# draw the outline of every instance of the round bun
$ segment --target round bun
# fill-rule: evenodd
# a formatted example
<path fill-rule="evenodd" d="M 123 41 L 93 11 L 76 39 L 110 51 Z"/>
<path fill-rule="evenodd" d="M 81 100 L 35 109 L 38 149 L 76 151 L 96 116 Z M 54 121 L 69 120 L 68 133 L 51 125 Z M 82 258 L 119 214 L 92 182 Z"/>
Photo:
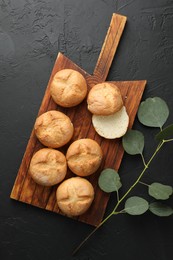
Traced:
<path fill-rule="evenodd" d="M 124 105 L 120 110 L 112 115 L 108 116 L 103 116 L 93 115 L 92 118 L 92 122 L 95 129 L 98 134 L 103 137 L 108 139 L 112 139 L 119 138 L 125 134 L 128 128 L 129 122 L 129 117 L 126 111 L 126 109 Z"/>
<path fill-rule="evenodd" d="M 61 211 L 65 214 L 69 216 L 77 216 L 82 214 L 87 211 L 91 204 L 94 198 L 94 190 L 92 184 L 87 180 L 83 178 L 79 177 L 73 177 L 68 179 L 61 183 L 57 189 L 56 196 L 58 205 Z"/>
<path fill-rule="evenodd" d="M 101 163 L 103 155 L 100 145 L 95 141 L 91 139 L 79 139 L 71 144 L 68 149 L 66 155 L 67 163 L 69 167 L 72 172 L 79 176 L 87 176 L 92 174 L 97 171 Z"/>
<path fill-rule="evenodd" d="M 46 146 L 53 148 L 58 148 L 64 145 L 69 142 L 73 135 L 74 129 L 71 121 L 70 118 L 61 112 L 53 110 L 47 112 L 43 114 L 37 118 L 34 126 L 35 132 L 36 135 L 40 142 Z"/>
<path fill-rule="evenodd" d="M 121 94 L 119 88 L 115 85 L 111 83 L 104 82 L 96 85 L 91 89 L 88 95 L 87 101 L 88 105 L 88 110 L 92 113 L 96 115 L 109 115 L 113 114 L 121 109 L 123 105 L 123 102 Z"/>
<path fill-rule="evenodd" d="M 66 175 L 67 169 L 67 165 L 65 156 L 60 152 L 56 150 L 48 148 L 43 148 L 35 153 L 31 160 L 30 165 L 29 172 L 33 180 L 37 183 L 44 186 L 51 186 L 61 182 L 65 177 Z"/>
<path fill-rule="evenodd" d="M 82 102 L 85 97 L 86 97 L 87 91 L 87 84 L 85 79 L 82 75 L 82 74 L 77 71 L 70 69 L 63 69 L 56 73 L 51 83 L 50 92 L 53 99 L 58 105 L 60 105 L 64 107 L 72 107 L 77 105 Z"/>

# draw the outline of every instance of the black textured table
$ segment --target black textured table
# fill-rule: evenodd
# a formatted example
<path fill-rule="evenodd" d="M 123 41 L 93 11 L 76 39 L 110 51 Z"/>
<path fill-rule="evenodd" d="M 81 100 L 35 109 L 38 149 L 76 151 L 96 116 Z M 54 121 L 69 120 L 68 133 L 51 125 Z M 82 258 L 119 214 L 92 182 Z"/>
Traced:
<path fill-rule="evenodd" d="M 120 214 L 111 218 L 87 243 L 74 258 L 71 255 L 72 251 L 93 228 L 86 224 L 10 199 L 10 194 L 42 99 L 58 52 L 61 52 L 89 73 L 92 73 L 96 63 L 113 13 L 117 13 L 127 16 L 127 24 L 107 80 L 116 81 L 147 79 L 147 84 L 143 98 L 158 96 L 164 99 L 169 106 L 170 114 L 166 124 L 173 123 L 173 108 L 172 104 L 173 88 L 173 1 L 129 0 L 90 0 L 86 1 L 72 0 L 50 0 L 46 1 L 26 0 L 22 1 L 2 0 L 0 4 L 0 142 L 1 146 L 0 159 L 1 166 L 0 181 L 0 259 L 4 260 L 13 259 L 45 259 L 56 259 L 61 260 L 72 259 L 92 260 L 113 259 L 132 260 L 130 259 L 167 260 L 172 259 L 173 223 L 173 217 L 160 218 L 148 212 L 141 216 L 130 216 L 126 214 Z M 168 143 L 161 151 L 152 163 L 150 168 L 145 178 L 146 182 L 151 183 L 155 181 L 173 185 L 172 168 L 172 143 Z M 119 194 L 124 194 L 139 174 L 142 166 L 139 156 L 125 155 L 119 171 L 123 185 Z M 143 131 L 145 138 L 145 157 L 149 158 L 157 145 L 153 138 L 158 129 L 142 127 L 136 118 L 133 128 Z M 132 194 L 147 198 L 145 187 L 139 184 Z M 107 208 L 106 216 L 114 206 L 116 197 L 112 194 Z M 169 204 L 173 203 L 173 198 L 170 198 Z"/>

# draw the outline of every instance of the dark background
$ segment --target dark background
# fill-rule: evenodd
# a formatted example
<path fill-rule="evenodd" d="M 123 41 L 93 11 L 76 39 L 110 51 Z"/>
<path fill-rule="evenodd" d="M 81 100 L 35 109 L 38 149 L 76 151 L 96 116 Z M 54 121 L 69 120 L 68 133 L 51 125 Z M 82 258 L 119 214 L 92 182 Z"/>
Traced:
<path fill-rule="evenodd" d="M 0 155 L 0 260 L 17 259 L 50 259 L 64 260 L 72 259 L 71 252 L 93 228 L 87 225 L 29 205 L 10 200 L 10 193 L 24 152 L 58 52 L 62 52 L 77 64 L 84 68 L 87 72 L 92 73 L 94 68 L 113 13 L 116 12 L 127 16 L 128 20 L 121 42 L 109 73 L 108 80 L 133 80 L 146 79 L 148 83 L 143 98 L 158 96 L 163 98 L 168 104 L 170 111 L 170 115 L 166 124 L 173 123 L 173 108 L 172 104 L 173 88 L 173 0 L 167 0 L 89 0 L 85 1 L 79 0 L 20 0 L 16 1 L 8 0 L 0 0 L 0 142 L 1 146 Z M 159 218 L 148 212 L 143 215 L 134 217 L 124 214 L 113 217 L 93 236 L 74 258 L 80 260 L 115 259 L 126 260 L 136 259 L 167 260 L 172 259 L 173 223 L 173 217 Z M 165 146 L 153 162 L 144 179 L 148 184 L 157 181 L 166 184 L 173 185 L 172 168 L 172 143 Z M 140 173 L 142 165 L 139 157 L 125 155 L 119 172 L 123 183 L 120 195 L 123 194 Z M 159 131 L 157 129 L 142 127 L 136 118 L 134 128 L 143 131 L 145 136 L 145 154 L 146 160 L 150 157 L 157 144 L 154 140 L 154 135 Z M 140 185 L 131 193 L 151 200 L 146 193 L 146 187 Z M 107 215 L 115 204 L 115 195 L 112 195 L 106 212 Z M 172 198 L 168 204 L 173 204 Z"/>

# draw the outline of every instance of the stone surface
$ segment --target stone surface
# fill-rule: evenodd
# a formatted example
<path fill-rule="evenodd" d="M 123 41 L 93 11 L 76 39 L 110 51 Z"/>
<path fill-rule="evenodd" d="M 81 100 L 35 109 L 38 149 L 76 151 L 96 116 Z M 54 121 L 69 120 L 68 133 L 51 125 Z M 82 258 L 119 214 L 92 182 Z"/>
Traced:
<path fill-rule="evenodd" d="M 20 0 L 16 1 L 8 0 L 0 0 L 0 7 L 0 128 L 1 132 L 0 139 L 1 146 L 0 159 L 1 164 L 0 185 L 0 256 L 1 260 L 16 259 L 56 259 L 61 260 L 72 259 L 71 252 L 92 229 L 90 226 L 63 217 L 34 207 L 10 200 L 9 196 L 36 116 L 57 54 L 60 51 L 91 74 L 93 72 L 113 11 L 128 16 L 127 25 L 109 74 L 108 80 L 132 80 L 147 79 L 148 83 L 143 99 L 150 96 L 160 96 L 167 102 L 170 109 L 170 115 L 166 124 L 173 123 L 173 110 L 172 103 L 173 89 L 172 85 L 173 81 L 172 73 L 173 69 L 173 0 L 158 1 L 145 0 L 90 0 L 86 1 L 74 0 Z M 173 228 L 172 217 L 160 219 L 148 213 L 138 217 L 122 215 L 113 218 L 89 240 L 74 259 L 88 260 L 117 259 L 129 260 L 134 259 L 151 259 L 168 260 L 172 254 Z M 145 181 L 149 183 L 155 181 L 172 184 L 172 144 L 167 144 L 152 164 L 148 175 L 146 174 Z M 142 166 L 138 157 L 125 156 L 119 173 L 122 177 L 123 186 L 121 190 L 122 195 L 139 173 Z M 143 129 L 137 119 L 134 127 L 145 131 L 145 149 L 146 159 L 150 156 L 156 145 L 152 138 L 158 130 L 145 128 Z M 146 196 L 146 188 L 140 185 L 132 194 Z M 112 209 L 116 197 L 112 194 L 107 213 Z"/>

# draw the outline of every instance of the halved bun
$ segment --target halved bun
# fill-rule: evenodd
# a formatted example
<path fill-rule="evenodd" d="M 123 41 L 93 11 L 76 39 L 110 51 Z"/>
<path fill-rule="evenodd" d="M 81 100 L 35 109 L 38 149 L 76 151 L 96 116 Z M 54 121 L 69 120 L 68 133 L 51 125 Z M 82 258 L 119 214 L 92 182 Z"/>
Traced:
<path fill-rule="evenodd" d="M 92 118 L 92 122 L 95 129 L 98 134 L 103 137 L 109 139 L 113 139 L 122 137 L 126 132 L 128 128 L 129 122 L 129 117 L 126 111 L 126 109 L 124 105 L 120 110 L 112 115 L 107 116 L 103 116 L 93 115 Z"/>
<path fill-rule="evenodd" d="M 94 86 L 90 91 L 88 95 L 87 101 L 88 105 L 88 110 L 92 113 L 96 115 L 109 115 L 113 114 L 121 109 L 123 105 L 123 102 L 121 94 L 119 89 L 115 84 L 106 82 L 104 82 Z"/>

